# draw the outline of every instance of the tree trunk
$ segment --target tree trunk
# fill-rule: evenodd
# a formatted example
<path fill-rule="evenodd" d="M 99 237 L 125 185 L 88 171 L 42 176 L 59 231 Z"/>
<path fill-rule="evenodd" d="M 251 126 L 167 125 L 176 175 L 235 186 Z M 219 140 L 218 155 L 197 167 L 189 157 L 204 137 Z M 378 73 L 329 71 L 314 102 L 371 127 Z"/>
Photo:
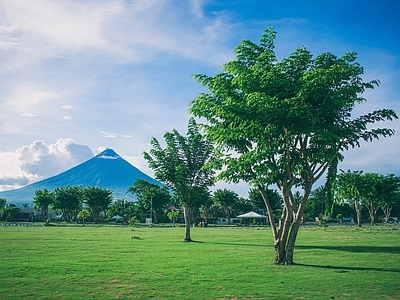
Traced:
<path fill-rule="evenodd" d="M 156 224 L 158 224 L 158 215 L 155 210 L 153 210 L 154 222 Z"/>
<path fill-rule="evenodd" d="M 48 206 L 42 206 L 42 217 L 44 222 L 47 220 L 48 216 Z"/>
<path fill-rule="evenodd" d="M 191 242 L 190 229 L 191 222 L 190 221 L 190 210 L 188 204 L 184 204 L 183 206 L 185 223 L 185 237 L 184 241 L 187 242 Z"/>
<path fill-rule="evenodd" d="M 310 186 L 304 190 L 304 193 L 300 204 L 297 211 L 294 215 L 293 221 L 291 225 L 289 237 L 288 236 L 286 251 L 284 263 L 287 265 L 292 264 L 294 263 L 293 258 L 294 248 L 297 237 L 301 222 L 304 212 L 304 210 L 308 201 L 311 190 L 311 186 Z"/>
<path fill-rule="evenodd" d="M 357 221 L 358 227 L 362 227 L 361 216 L 361 208 L 359 203 L 358 200 L 355 200 L 355 208 L 357 216 Z"/>
<path fill-rule="evenodd" d="M 385 223 L 388 223 L 389 220 L 391 215 L 392 206 L 388 206 L 386 207 L 382 207 L 383 212 L 384 212 L 385 218 L 385 220 L 386 218 Z"/>
<path fill-rule="evenodd" d="M 279 223 L 279 227 L 277 230 L 275 223 L 271 220 L 271 227 L 274 238 L 275 259 L 275 263 L 289 265 L 294 263 L 293 258 L 294 249 L 297 236 L 300 226 L 304 211 L 311 189 L 311 184 L 304 191 L 301 203 L 298 207 L 293 200 L 289 190 L 282 189 L 282 193 L 285 205 Z M 273 212 L 263 187 L 259 186 L 259 190 L 264 200 L 268 214 L 268 215 L 273 216 Z"/>
<path fill-rule="evenodd" d="M 376 222 L 376 218 L 377 212 L 379 207 L 373 204 L 370 204 L 369 208 L 369 212 L 370 216 L 371 225 L 374 225 Z"/>
<path fill-rule="evenodd" d="M 290 265 L 294 263 L 293 258 L 294 249 L 295 243 L 300 226 L 301 221 L 301 217 L 292 224 L 290 231 L 289 237 L 287 241 L 287 244 L 285 256 L 283 263 L 286 265 Z"/>

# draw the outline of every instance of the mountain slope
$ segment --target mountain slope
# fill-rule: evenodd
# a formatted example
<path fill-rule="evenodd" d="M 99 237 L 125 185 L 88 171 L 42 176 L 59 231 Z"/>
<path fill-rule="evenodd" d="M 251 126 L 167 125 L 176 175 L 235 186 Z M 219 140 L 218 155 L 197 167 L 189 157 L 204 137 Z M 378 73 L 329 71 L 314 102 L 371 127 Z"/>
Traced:
<path fill-rule="evenodd" d="M 31 203 L 36 190 L 45 188 L 49 190 L 64 186 L 81 186 L 83 187 L 94 186 L 112 190 L 115 199 L 125 199 L 132 200 L 134 195 L 126 193 L 127 189 L 134 184 L 136 179 L 148 180 L 151 183 L 162 185 L 160 183 L 142 172 L 125 160 L 111 149 L 107 149 L 85 162 L 57 175 L 34 183 L 18 189 L 0 192 L 0 198 L 6 198 L 8 203 L 20 204 L 25 203 Z"/>

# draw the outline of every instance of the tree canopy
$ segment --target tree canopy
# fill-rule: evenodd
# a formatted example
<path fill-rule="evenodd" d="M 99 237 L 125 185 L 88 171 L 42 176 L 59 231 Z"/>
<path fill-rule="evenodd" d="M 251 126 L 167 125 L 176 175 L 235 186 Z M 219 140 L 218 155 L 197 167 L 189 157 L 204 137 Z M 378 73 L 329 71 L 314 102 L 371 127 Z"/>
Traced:
<path fill-rule="evenodd" d="M 336 201 L 340 203 L 348 203 L 356 208 L 358 222 L 358 226 L 361 226 L 361 211 L 363 207 L 368 209 L 371 225 L 375 224 L 378 210 L 380 209 L 384 212 L 386 220 L 390 219 L 390 214 L 393 207 L 400 199 L 400 177 L 398 177 L 393 174 L 384 175 L 376 173 L 364 173 L 361 171 L 349 171 L 345 172 L 341 170 L 341 172 L 337 177 Z"/>
<path fill-rule="evenodd" d="M 224 213 L 227 219 L 227 223 L 230 224 L 231 214 L 231 210 L 239 200 L 239 195 L 233 191 L 226 189 L 218 189 L 213 193 L 213 197 L 214 203 L 215 203 L 220 206 Z"/>
<path fill-rule="evenodd" d="M 160 215 L 164 212 L 171 200 L 171 195 L 166 187 L 160 187 L 159 185 L 151 183 L 145 180 L 137 179 L 134 183 L 127 191 L 135 195 L 139 206 L 142 210 L 142 214 L 147 214 L 151 216 L 152 222 L 157 223 Z"/>
<path fill-rule="evenodd" d="M 42 213 L 43 221 L 47 221 L 46 220 L 48 216 L 48 211 L 49 207 L 54 201 L 54 194 L 46 189 L 42 189 L 44 190 L 36 190 L 35 193 L 35 197 L 33 198 L 33 202 L 35 206 L 39 207 Z"/>
<path fill-rule="evenodd" d="M 62 210 L 63 214 L 66 221 L 71 221 L 73 216 L 79 211 L 82 205 L 83 188 L 76 186 L 67 186 L 63 187 L 59 187 L 53 190 L 54 196 L 54 200 L 52 206 L 55 210 Z"/>
<path fill-rule="evenodd" d="M 98 223 L 101 211 L 106 215 L 106 211 L 113 200 L 112 191 L 108 189 L 106 189 L 99 187 L 88 187 L 82 190 L 82 196 L 83 202 L 89 206 L 95 223 Z"/>

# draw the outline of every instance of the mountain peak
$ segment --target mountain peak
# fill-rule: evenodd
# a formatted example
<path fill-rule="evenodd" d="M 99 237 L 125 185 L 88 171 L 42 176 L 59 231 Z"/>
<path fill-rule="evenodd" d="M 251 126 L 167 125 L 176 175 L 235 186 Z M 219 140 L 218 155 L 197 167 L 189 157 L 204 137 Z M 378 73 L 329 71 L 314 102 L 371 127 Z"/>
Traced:
<path fill-rule="evenodd" d="M 95 158 L 106 159 L 117 159 L 122 158 L 113 150 L 108 148 L 106 149 L 95 156 Z"/>
<path fill-rule="evenodd" d="M 45 188 L 50 191 L 58 187 L 71 186 L 75 186 L 88 187 L 92 186 L 112 190 L 114 199 L 121 199 L 134 200 L 135 198 L 127 192 L 137 179 L 141 179 L 162 186 L 159 182 L 139 170 L 121 157 L 113 149 L 107 149 L 92 158 L 72 168 L 52 177 L 47 178 L 18 189 L 0 192 L 0 198 L 6 198 L 8 203 L 18 204 L 27 203 L 31 203 L 35 195 L 35 190 L 40 190 Z"/>

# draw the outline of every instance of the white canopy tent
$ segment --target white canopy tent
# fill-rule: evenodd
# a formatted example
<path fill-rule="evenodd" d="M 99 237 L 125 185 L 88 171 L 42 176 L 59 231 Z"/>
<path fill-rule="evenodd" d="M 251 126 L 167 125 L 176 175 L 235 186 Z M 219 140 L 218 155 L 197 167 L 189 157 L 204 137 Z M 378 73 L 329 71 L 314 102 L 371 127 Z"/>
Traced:
<path fill-rule="evenodd" d="M 256 213 L 252 211 L 241 215 L 238 215 L 237 218 L 267 218 L 266 216 Z"/>
<path fill-rule="evenodd" d="M 119 215 L 116 215 L 112 217 L 112 219 L 119 220 L 119 219 L 123 219 L 123 217 Z"/>

